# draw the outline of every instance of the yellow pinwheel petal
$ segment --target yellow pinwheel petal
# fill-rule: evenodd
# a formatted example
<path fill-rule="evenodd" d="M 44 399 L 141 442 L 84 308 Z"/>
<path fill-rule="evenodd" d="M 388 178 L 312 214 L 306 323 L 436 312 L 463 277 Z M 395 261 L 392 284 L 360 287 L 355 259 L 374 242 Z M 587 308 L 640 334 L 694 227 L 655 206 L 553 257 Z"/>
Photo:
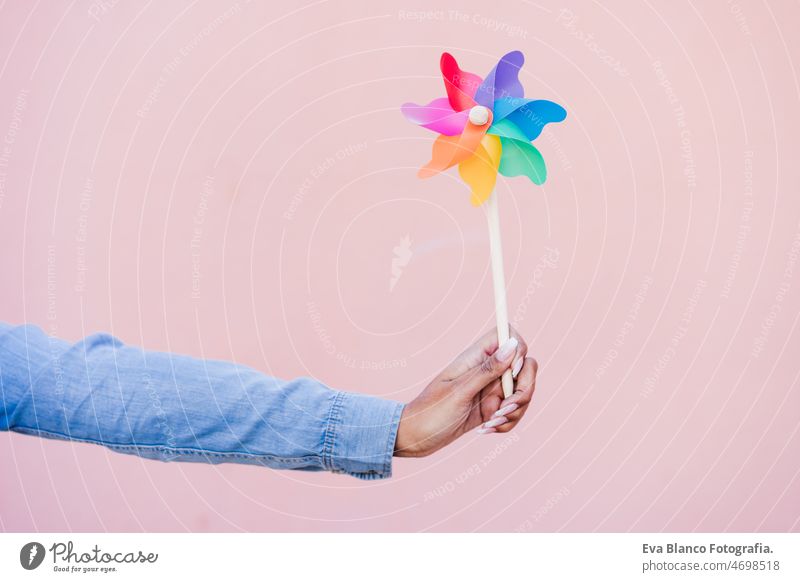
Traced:
<path fill-rule="evenodd" d="M 493 135 L 485 135 L 476 149 L 474 155 L 459 163 L 459 172 L 462 178 L 472 189 L 471 202 L 474 206 L 479 206 L 489 198 L 495 186 L 501 157 L 502 149 L 500 138 Z"/>

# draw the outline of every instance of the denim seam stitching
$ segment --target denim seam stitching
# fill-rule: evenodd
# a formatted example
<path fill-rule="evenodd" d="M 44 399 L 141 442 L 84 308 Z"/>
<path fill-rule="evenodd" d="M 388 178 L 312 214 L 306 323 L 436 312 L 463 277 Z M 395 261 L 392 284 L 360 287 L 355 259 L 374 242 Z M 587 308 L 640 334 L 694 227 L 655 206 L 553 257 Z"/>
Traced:
<path fill-rule="evenodd" d="M 336 428 L 341 421 L 340 413 L 345 393 L 339 390 L 335 396 L 329 412 L 324 436 L 322 457 L 323 461 L 323 466 L 329 470 L 336 472 L 333 458 Z"/>
<path fill-rule="evenodd" d="M 72 437 L 59 433 L 29 427 L 15 426 L 11 430 L 24 434 L 30 434 L 47 436 L 67 441 L 101 445 L 115 450 L 124 451 L 138 450 L 173 453 L 177 456 L 204 456 L 224 458 L 259 459 L 288 463 L 303 463 L 317 456 L 313 456 L 302 458 L 290 458 L 250 453 L 236 453 L 213 451 L 201 449 L 194 449 L 179 447 L 174 448 L 157 445 L 130 445 L 110 443 L 99 440 Z"/>
<path fill-rule="evenodd" d="M 382 474 L 385 475 L 391 475 L 392 469 L 392 461 L 399 423 L 405 405 L 399 403 L 395 407 L 390 425 L 389 434 L 387 440 L 386 460 L 384 466 Z"/>

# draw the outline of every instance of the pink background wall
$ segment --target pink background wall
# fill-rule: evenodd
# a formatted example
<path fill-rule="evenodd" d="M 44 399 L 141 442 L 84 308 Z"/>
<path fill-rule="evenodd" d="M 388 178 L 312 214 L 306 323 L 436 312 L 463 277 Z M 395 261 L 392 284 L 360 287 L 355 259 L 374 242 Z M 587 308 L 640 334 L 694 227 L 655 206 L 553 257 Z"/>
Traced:
<path fill-rule="evenodd" d="M 511 318 L 529 341 L 541 365 L 535 409 L 515 433 L 505 436 L 469 436 L 427 460 L 397 460 L 393 480 L 369 484 L 339 476 L 278 472 L 251 467 L 160 464 L 91 447 L 0 433 L 0 528 L 7 530 L 573 531 L 800 530 L 799 257 L 800 251 L 800 87 L 795 63 L 800 40 L 791 27 L 800 17 L 797 3 L 565 2 L 337 3 L 89 2 L 5 2 L 0 10 L 0 139 L 6 140 L 0 172 L 0 319 L 32 322 L 69 339 L 103 329 L 147 348 L 236 360 L 280 376 L 313 375 L 336 387 L 403 400 L 410 400 L 440 368 L 493 323 L 484 214 L 469 205 L 467 191 L 454 172 L 426 181 L 416 180 L 415 168 L 427 161 L 432 135 L 403 121 L 398 105 L 443 95 L 437 67 L 440 51 L 452 50 L 466 68 L 484 75 L 505 51 L 521 48 L 528 58 L 521 77 L 528 95 L 558 101 L 570 112 L 566 123 L 550 126 L 537 142 L 549 165 L 549 182 L 541 189 L 520 178 L 499 182 Z M 398 246 L 410 255 L 392 287 L 392 261 Z"/>

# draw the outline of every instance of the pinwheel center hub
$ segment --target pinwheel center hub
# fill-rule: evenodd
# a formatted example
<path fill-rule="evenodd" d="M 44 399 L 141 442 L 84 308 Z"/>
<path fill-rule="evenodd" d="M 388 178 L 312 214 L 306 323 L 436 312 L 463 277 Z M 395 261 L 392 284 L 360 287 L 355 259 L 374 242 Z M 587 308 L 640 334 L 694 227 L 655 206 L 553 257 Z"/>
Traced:
<path fill-rule="evenodd" d="M 490 112 L 488 108 L 480 105 L 476 105 L 470 109 L 469 116 L 469 121 L 473 124 L 478 126 L 482 126 L 486 124 L 489 120 Z"/>

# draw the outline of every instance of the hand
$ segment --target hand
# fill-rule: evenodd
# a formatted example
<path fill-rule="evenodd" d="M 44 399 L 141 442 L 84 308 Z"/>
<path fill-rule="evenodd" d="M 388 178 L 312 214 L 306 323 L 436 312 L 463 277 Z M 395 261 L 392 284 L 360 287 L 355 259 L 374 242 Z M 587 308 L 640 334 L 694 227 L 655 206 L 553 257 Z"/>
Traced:
<path fill-rule="evenodd" d="M 395 457 L 423 457 L 440 449 L 481 424 L 480 433 L 504 433 L 513 429 L 525 413 L 533 395 L 538 366 L 534 358 L 526 357 L 527 345 L 512 328 L 511 338 L 498 349 L 496 330 L 487 334 L 457 358 L 428 385 L 415 399 L 405 406 L 400 421 L 395 446 Z M 503 372 L 511 366 L 515 380 L 515 392 L 504 401 L 500 380 Z"/>

